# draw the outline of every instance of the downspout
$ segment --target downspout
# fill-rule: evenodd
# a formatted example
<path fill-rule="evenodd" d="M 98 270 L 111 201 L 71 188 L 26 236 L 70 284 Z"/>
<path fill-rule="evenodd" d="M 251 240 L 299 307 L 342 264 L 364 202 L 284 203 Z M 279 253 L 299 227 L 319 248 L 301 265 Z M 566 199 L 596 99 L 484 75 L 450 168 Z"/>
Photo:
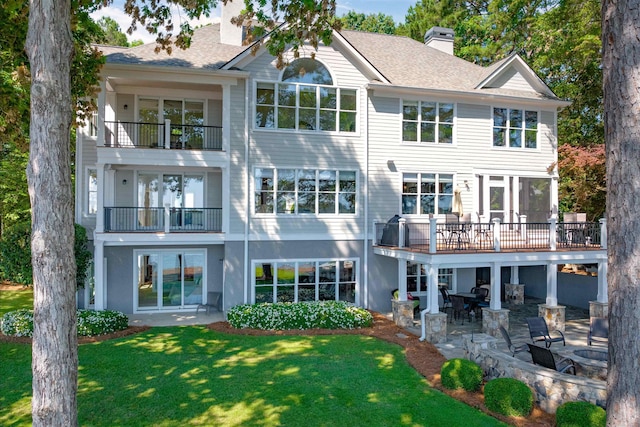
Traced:
<path fill-rule="evenodd" d="M 245 162 L 246 184 L 246 199 L 245 220 L 243 245 L 244 253 L 244 271 L 243 290 L 244 288 L 243 302 L 248 304 L 248 276 L 250 272 L 248 263 L 249 261 L 249 247 L 248 243 L 249 233 L 249 219 L 251 202 L 250 187 L 250 183 L 251 175 L 249 169 L 249 97 L 249 77 L 245 81 L 245 126 L 244 130 L 245 148 Z"/>
<path fill-rule="evenodd" d="M 364 178 L 363 176 L 364 224 L 363 228 L 364 230 L 364 260 L 363 271 L 364 275 L 363 286 L 363 303 L 364 308 L 369 308 L 368 293 L 368 270 L 369 230 L 369 223 L 368 219 L 369 203 L 368 179 L 369 165 L 369 117 L 368 113 L 369 105 L 369 94 L 368 89 L 364 86 L 365 98 L 365 108 L 364 112 L 366 125 L 364 131 L 365 141 Z"/>
<path fill-rule="evenodd" d="M 420 312 L 421 326 L 421 335 L 419 339 L 421 342 L 426 340 L 426 324 L 425 326 L 426 315 L 429 311 L 428 307 L 426 308 Z"/>

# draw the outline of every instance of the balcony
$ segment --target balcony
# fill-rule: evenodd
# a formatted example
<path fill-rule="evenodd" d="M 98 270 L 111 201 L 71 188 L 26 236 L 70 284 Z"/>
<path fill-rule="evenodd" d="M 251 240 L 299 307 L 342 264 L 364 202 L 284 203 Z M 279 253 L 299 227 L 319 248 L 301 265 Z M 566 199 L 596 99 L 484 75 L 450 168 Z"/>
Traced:
<path fill-rule="evenodd" d="M 175 208 L 113 207 L 105 207 L 104 212 L 104 231 L 108 233 L 155 233 L 159 232 L 172 233 L 197 233 L 222 232 L 222 208 Z"/>
<path fill-rule="evenodd" d="M 104 146 L 116 148 L 147 148 L 181 150 L 197 150 L 222 151 L 222 127 L 214 126 L 174 124 L 167 120 L 163 123 L 149 123 L 114 121 L 105 121 L 105 135 Z"/>
<path fill-rule="evenodd" d="M 606 223 L 574 222 L 558 223 L 554 220 L 544 223 L 501 223 L 498 219 L 488 223 L 437 223 L 436 219 L 432 219 L 427 222 L 411 222 L 402 219 L 395 223 L 374 223 L 374 246 L 383 246 L 400 248 L 412 251 L 434 254 L 439 253 L 517 252 L 546 251 L 569 251 L 602 250 L 606 249 Z"/>

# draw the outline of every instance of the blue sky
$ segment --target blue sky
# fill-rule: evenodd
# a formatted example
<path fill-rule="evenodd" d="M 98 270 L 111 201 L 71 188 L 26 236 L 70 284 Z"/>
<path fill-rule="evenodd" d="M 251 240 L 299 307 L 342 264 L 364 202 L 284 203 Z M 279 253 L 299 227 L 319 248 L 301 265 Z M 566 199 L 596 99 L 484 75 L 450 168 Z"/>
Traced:
<path fill-rule="evenodd" d="M 359 13 L 370 14 L 381 13 L 392 16 L 396 23 L 403 22 L 408 8 L 416 4 L 418 0 L 337 0 L 337 15 L 341 16 L 353 10 Z M 131 20 L 123 11 L 123 0 L 115 0 L 110 7 L 101 9 L 101 10 L 92 14 L 92 17 L 97 20 L 102 16 L 108 16 L 114 19 L 120 26 L 124 33 L 129 27 Z M 129 37 L 129 40 L 141 39 L 146 43 L 154 41 L 156 39 L 143 30 L 139 30 Z M 217 9 L 210 18 L 195 21 L 194 24 L 203 24 L 214 22 L 220 18 L 220 14 Z"/>

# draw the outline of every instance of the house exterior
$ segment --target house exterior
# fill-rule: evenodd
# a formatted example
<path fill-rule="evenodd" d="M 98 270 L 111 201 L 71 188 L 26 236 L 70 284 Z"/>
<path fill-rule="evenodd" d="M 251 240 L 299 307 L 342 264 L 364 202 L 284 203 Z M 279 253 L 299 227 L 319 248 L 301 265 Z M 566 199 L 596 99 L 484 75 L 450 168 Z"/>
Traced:
<path fill-rule="evenodd" d="M 93 235 L 94 281 L 82 298 L 87 306 L 131 313 L 193 310 L 219 292 L 223 311 L 242 303 L 338 299 L 380 311 L 392 310 L 391 291 L 399 287 L 401 303 L 409 292 L 420 296 L 425 315 L 438 313 L 437 283 L 453 291 L 466 290 L 482 279 L 491 284 L 493 295 L 499 295 L 501 283 L 526 283 L 527 275 L 547 277 L 547 303 L 557 305 L 551 269 L 560 263 L 594 263 L 606 269 L 606 245 L 595 239 L 579 247 L 561 247 L 554 240 L 557 233 L 557 112 L 565 106 L 517 55 L 484 68 L 453 56 L 453 31 L 436 27 L 427 33 L 424 44 L 404 37 L 348 31 L 336 32 L 330 46 L 321 45 L 311 60 L 311 48 L 280 71 L 274 58 L 261 48 L 255 56 L 242 42 L 242 31 L 224 23 L 197 29 L 190 50 L 155 54 L 153 44 L 129 48 L 104 48 L 107 60 L 102 72 L 97 116 L 77 133 L 76 220 Z M 547 234 L 545 250 L 522 246 L 511 251 L 494 247 L 503 235 L 498 227 L 525 229 L 528 223 L 541 225 Z M 470 224 L 461 234 L 446 225 L 447 214 L 457 213 Z M 493 243 L 482 248 L 476 244 L 480 230 Z M 381 242 L 386 227 L 397 235 L 394 242 Z M 500 298 L 491 298 L 492 310 L 500 310 Z M 602 277 L 603 294 L 597 298 L 606 303 L 606 280 Z M 395 214 L 403 220 L 386 225 Z"/>

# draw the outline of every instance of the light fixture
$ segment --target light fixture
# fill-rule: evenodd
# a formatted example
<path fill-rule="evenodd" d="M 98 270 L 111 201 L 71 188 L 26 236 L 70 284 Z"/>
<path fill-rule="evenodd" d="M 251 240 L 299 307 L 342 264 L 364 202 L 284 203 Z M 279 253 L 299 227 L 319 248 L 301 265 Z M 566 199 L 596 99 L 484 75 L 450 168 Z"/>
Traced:
<path fill-rule="evenodd" d="M 128 104 L 124 104 L 123 107 L 124 110 L 127 110 L 128 108 Z"/>
<path fill-rule="evenodd" d="M 123 185 L 126 185 L 127 184 L 127 180 L 125 179 L 123 179 L 122 182 Z"/>
<path fill-rule="evenodd" d="M 470 186 L 469 185 L 468 180 L 464 180 L 464 183 L 466 190 L 470 190 Z"/>

